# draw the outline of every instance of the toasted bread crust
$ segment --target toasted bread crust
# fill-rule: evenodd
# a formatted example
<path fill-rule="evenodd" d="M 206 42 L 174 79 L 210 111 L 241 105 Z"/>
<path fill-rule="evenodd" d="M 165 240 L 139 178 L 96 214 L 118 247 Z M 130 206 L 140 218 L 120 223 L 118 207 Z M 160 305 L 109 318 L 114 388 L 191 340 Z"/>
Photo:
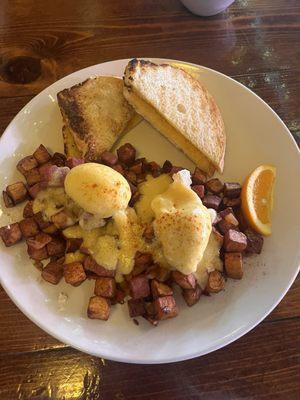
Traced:
<path fill-rule="evenodd" d="M 194 78 L 188 73 L 182 69 L 166 64 L 157 65 L 150 61 L 133 59 L 128 64 L 125 70 L 124 78 L 124 95 L 131 104 L 135 106 L 131 100 L 134 99 L 133 93 L 145 102 L 145 108 L 141 114 L 147 119 L 147 110 L 146 103 L 153 107 L 156 111 L 162 117 L 182 135 L 194 145 L 214 166 L 219 172 L 223 172 L 226 141 L 225 130 L 223 120 L 220 112 L 214 100 L 208 91 L 203 87 L 199 81 Z M 182 114 L 178 113 L 178 107 L 176 111 L 176 104 L 180 106 L 183 105 L 187 110 Z M 196 157 L 191 157 L 183 147 L 182 149 L 194 162 Z M 162 132 L 168 139 L 168 134 L 162 130 Z M 138 112 L 141 112 L 141 107 L 139 107 Z"/>
<path fill-rule="evenodd" d="M 120 78 L 105 76 L 98 77 L 89 79 L 68 89 L 59 92 L 57 96 L 59 105 L 65 125 L 71 133 L 75 143 L 79 151 L 87 161 L 99 161 L 101 153 L 106 150 L 110 150 L 116 141 L 123 133 L 129 123 L 135 115 L 133 108 L 129 105 L 123 95 L 123 83 Z"/>
<path fill-rule="evenodd" d="M 79 137 L 83 139 L 88 133 L 88 128 L 85 123 L 81 110 L 77 101 L 77 92 L 79 91 L 88 83 L 89 79 L 88 79 L 83 82 L 76 85 L 68 89 L 65 89 L 58 93 L 57 96 L 59 106 L 63 113 L 63 115 L 68 122 L 71 129 L 76 132 Z"/>

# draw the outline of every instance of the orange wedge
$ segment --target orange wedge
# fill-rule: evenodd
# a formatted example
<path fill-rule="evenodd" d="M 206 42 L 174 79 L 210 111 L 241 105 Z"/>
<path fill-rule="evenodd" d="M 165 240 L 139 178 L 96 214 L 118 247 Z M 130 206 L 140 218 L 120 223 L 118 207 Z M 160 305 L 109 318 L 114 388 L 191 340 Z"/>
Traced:
<path fill-rule="evenodd" d="M 276 168 L 269 165 L 261 165 L 254 170 L 247 178 L 242 187 L 241 198 L 241 205 L 243 213 L 249 224 L 255 231 L 263 235 L 267 236 L 271 234 L 271 216 L 273 205 L 273 195 L 274 183 L 276 175 Z"/>

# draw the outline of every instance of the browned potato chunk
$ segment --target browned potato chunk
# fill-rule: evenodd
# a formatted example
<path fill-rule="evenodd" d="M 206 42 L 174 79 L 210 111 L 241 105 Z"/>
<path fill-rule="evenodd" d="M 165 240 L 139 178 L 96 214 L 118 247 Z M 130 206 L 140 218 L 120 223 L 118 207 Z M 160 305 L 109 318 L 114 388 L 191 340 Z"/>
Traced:
<path fill-rule="evenodd" d="M 160 297 L 155 300 L 154 303 L 156 314 L 158 320 L 163 320 L 175 317 L 178 315 L 178 311 L 175 300 L 173 296 L 167 296 L 163 297 Z"/>
<path fill-rule="evenodd" d="M 6 247 L 9 247 L 21 241 L 22 237 L 22 233 L 21 231 L 18 223 L 14 223 L 9 225 L 1 227 L 0 230 L 0 235 Z"/>
<path fill-rule="evenodd" d="M 55 285 L 58 284 L 61 279 L 63 275 L 63 266 L 61 263 L 55 262 L 49 262 L 44 268 L 41 275 L 43 279 L 50 283 Z"/>
<path fill-rule="evenodd" d="M 172 277 L 173 279 L 181 288 L 186 289 L 194 289 L 196 286 L 196 280 L 194 275 L 193 274 L 185 275 L 178 271 L 173 271 L 172 273 Z"/>
<path fill-rule="evenodd" d="M 115 296 L 116 288 L 116 283 L 114 278 L 100 277 L 96 279 L 95 283 L 94 294 L 98 296 L 101 296 L 107 298 L 112 298 Z"/>
<path fill-rule="evenodd" d="M 151 283 L 151 288 L 152 294 L 154 298 L 166 296 L 173 295 L 173 289 L 169 286 L 156 280 L 152 280 Z"/>
<path fill-rule="evenodd" d="M 107 299 L 100 296 L 94 296 L 90 298 L 87 313 L 88 317 L 92 319 L 108 320 L 110 312 L 110 305 L 108 300 Z"/>
<path fill-rule="evenodd" d="M 215 270 L 209 273 L 208 280 L 206 288 L 206 291 L 209 293 L 217 293 L 224 289 L 225 285 L 225 280 L 223 276 L 220 272 Z"/>
<path fill-rule="evenodd" d="M 72 262 L 74 263 L 65 264 L 64 266 L 63 273 L 66 283 L 68 283 L 74 286 L 78 286 L 86 279 L 86 275 L 83 266 L 80 262 Z"/>
<path fill-rule="evenodd" d="M 243 275 L 243 263 L 242 254 L 240 253 L 236 253 L 232 252 L 234 253 L 225 253 L 225 270 L 228 277 L 234 279 L 242 279 Z"/>
<path fill-rule="evenodd" d="M 198 302 L 200 298 L 202 293 L 201 289 L 199 285 L 197 285 L 195 289 L 185 289 L 182 291 L 182 295 L 187 305 L 190 307 L 192 306 Z"/>

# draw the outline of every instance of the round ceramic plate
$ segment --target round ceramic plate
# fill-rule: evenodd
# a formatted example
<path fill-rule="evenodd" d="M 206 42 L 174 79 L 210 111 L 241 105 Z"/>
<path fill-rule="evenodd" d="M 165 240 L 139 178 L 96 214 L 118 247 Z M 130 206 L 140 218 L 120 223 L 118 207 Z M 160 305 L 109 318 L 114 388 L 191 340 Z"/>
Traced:
<path fill-rule="evenodd" d="M 67 285 L 62 281 L 58 286 L 54 286 L 42 281 L 39 273 L 28 259 L 24 244 L 19 244 L 7 250 L 1 242 L 1 283 L 12 300 L 37 325 L 61 341 L 85 352 L 108 359 L 134 363 L 161 363 L 178 361 L 195 357 L 214 351 L 236 340 L 258 324 L 281 300 L 296 277 L 299 267 L 300 193 L 299 189 L 300 163 L 299 151 L 287 128 L 275 113 L 259 97 L 237 82 L 213 70 L 172 60 L 175 65 L 186 68 L 205 85 L 215 98 L 224 118 L 228 139 L 223 180 L 242 181 L 249 172 L 260 164 L 269 163 L 277 166 L 277 175 L 273 219 L 273 235 L 266 239 L 262 255 L 248 258 L 245 267 L 245 275 L 241 281 L 227 280 L 225 292 L 209 297 L 203 296 L 198 304 L 191 308 L 187 307 L 178 299 L 180 312 L 177 318 L 165 321 L 155 328 L 142 319 L 137 327 L 128 316 L 127 305 L 113 307 L 110 319 L 106 322 L 88 319 L 86 315 L 88 300 L 93 291 L 93 282 L 87 281 L 77 288 Z M 56 99 L 57 92 L 95 75 L 113 75 L 121 77 L 128 60 L 119 60 L 90 67 L 74 73 L 53 84 L 38 95 L 23 108 L 7 128 L 0 142 L 0 181 L 3 188 L 8 184 L 20 179 L 15 167 L 18 160 L 24 156 L 32 153 L 41 142 L 55 151 L 63 151 L 61 130 L 62 122 Z M 144 121 L 121 140 L 131 142 L 139 151 L 141 155 L 158 162 L 168 159 L 181 166 L 193 167 L 191 162 Z M 0 220 L 0 226 L 21 217 L 21 208 L 5 210 L 2 203 L 3 214 Z M 63 304 L 58 300 L 62 292 L 68 300 Z M 169 60 L 153 60 L 157 62 L 165 62 Z"/>

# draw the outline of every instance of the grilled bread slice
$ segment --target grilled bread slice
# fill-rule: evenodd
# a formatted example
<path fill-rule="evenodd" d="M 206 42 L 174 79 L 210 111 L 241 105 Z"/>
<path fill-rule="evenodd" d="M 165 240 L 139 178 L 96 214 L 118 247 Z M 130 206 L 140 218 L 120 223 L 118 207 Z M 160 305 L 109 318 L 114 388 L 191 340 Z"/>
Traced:
<path fill-rule="evenodd" d="M 78 149 L 76 145 L 72 134 L 69 128 L 64 124 L 62 128 L 62 132 L 64 145 L 64 153 L 65 153 L 67 157 L 73 157 L 82 158 L 82 154 L 81 153 Z"/>
<path fill-rule="evenodd" d="M 127 65 L 124 76 L 124 95 L 128 101 L 138 112 L 175 145 L 179 148 L 196 164 L 210 175 L 216 170 L 223 172 L 226 141 L 225 130 L 221 114 L 214 100 L 208 91 L 194 78 L 182 69 L 166 64 L 158 65 L 148 61 L 133 59 Z"/>
<path fill-rule="evenodd" d="M 136 114 L 134 110 L 128 103 L 123 95 L 123 81 L 117 77 L 101 76 L 89 79 L 68 89 L 59 92 L 57 96 L 59 105 L 64 121 L 63 136 L 66 149 L 70 153 L 77 149 L 80 154 L 88 161 L 98 161 L 102 152 L 110 149 L 116 141 L 124 132 Z M 70 133 L 74 141 L 74 144 L 71 140 Z"/>

